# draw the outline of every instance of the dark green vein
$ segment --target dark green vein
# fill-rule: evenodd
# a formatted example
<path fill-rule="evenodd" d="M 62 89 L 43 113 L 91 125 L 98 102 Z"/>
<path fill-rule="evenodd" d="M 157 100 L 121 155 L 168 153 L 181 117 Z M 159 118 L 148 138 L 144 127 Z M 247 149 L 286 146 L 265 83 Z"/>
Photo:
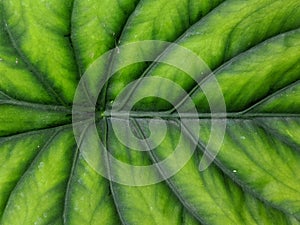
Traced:
<path fill-rule="evenodd" d="M 118 214 L 119 218 L 123 225 L 125 225 L 127 224 L 125 218 L 122 216 L 118 199 L 117 194 L 115 193 L 113 181 L 110 179 L 109 180 L 109 185 L 112 196 L 116 210 Z M 104 120 L 104 127 L 103 134 L 104 138 L 103 143 L 105 147 L 107 147 L 108 139 L 108 122 L 106 117 Z M 105 164 L 105 168 L 107 173 L 110 178 L 111 175 L 111 166 L 109 162 L 109 159 L 108 154 L 105 154 L 105 159 L 103 159 L 103 163 Z"/>
<path fill-rule="evenodd" d="M 264 199 L 260 194 L 256 192 L 243 181 L 234 175 L 231 170 L 226 167 L 218 157 L 214 159 L 213 163 L 228 177 L 234 182 L 240 186 L 243 189 L 249 193 L 254 197 L 258 199 L 268 206 L 270 207 L 278 210 L 285 213 L 285 214 L 290 215 L 289 212 L 286 211 L 282 208 L 280 208 L 272 203 Z M 197 143 L 197 146 L 199 150 L 203 153 L 206 151 L 206 147 L 205 143 L 200 140 L 200 138 L 196 137 L 191 133 L 187 127 L 185 127 L 184 131 L 187 131 L 187 136 L 193 141 Z M 271 174 L 262 167 L 259 165 L 257 166 L 259 167 L 276 180 L 284 186 L 294 191 L 298 192 L 300 190 L 296 190 L 292 187 L 291 187 L 277 179 L 274 175 Z M 250 160 L 252 158 L 250 155 L 246 153 Z M 211 155 L 210 151 L 206 152 L 209 156 Z M 241 149 L 243 147 L 238 143 L 240 145 Z M 251 160 L 254 162 L 255 164 L 255 160 Z"/>
<path fill-rule="evenodd" d="M 291 138 L 287 136 L 285 136 L 281 133 L 276 130 L 268 125 L 266 120 L 260 120 L 256 122 L 258 123 L 257 124 L 263 128 L 266 133 L 270 134 L 271 137 L 275 137 L 283 143 L 284 143 L 293 149 L 299 152 L 300 154 L 300 146 Z"/>
<path fill-rule="evenodd" d="M 204 223 L 203 218 L 201 218 L 193 207 L 193 206 L 190 205 L 181 195 L 174 184 L 172 183 L 170 179 L 166 179 L 165 181 L 168 185 L 172 191 L 187 210 L 199 221 L 205 225 L 207 223 Z M 138 122 L 134 119 L 132 124 L 133 124 L 136 130 L 139 134 L 142 137 L 146 140 L 146 136 L 145 135 L 140 126 Z M 159 162 L 161 160 L 151 151 L 148 152 L 151 160 L 155 163 Z M 166 175 L 164 170 L 165 169 L 158 166 L 157 169 L 162 176 L 162 177 L 166 177 Z M 149 149 L 151 149 L 149 143 L 146 141 L 146 145 L 147 144 Z"/>
<path fill-rule="evenodd" d="M 135 11 L 139 6 L 140 0 L 135 6 L 135 7 L 128 16 L 119 34 L 119 36 L 116 36 L 115 41 L 115 49 L 113 49 L 109 58 L 108 67 L 107 65 L 105 74 L 106 78 L 105 80 L 106 82 L 103 88 L 103 96 L 100 97 L 100 109 L 102 106 L 102 110 L 105 110 L 105 104 L 107 100 L 107 96 L 108 92 L 109 82 L 107 79 L 113 68 L 114 62 L 114 60 L 118 51 L 118 46 L 119 42 L 122 37 L 126 27 L 127 27 L 128 24 Z"/>
<path fill-rule="evenodd" d="M 60 103 L 65 106 L 67 107 L 68 105 L 60 96 L 54 89 L 51 84 L 50 81 L 46 80 L 44 75 L 35 67 L 30 63 L 30 60 L 26 57 L 18 46 L 15 40 L 13 35 L 10 31 L 9 27 L 7 25 L 6 21 L 4 21 L 6 29 L 8 35 L 10 40 L 13 47 L 19 55 L 20 57 L 25 63 L 30 71 L 32 71 L 35 76 L 43 86 L 44 87 L 45 87 L 49 94 Z"/>
<path fill-rule="evenodd" d="M 63 106 L 55 105 L 49 105 L 34 103 L 22 101 L 17 100 L 9 98 L 11 99 L 7 100 L 0 100 L 0 105 L 7 105 L 20 106 L 25 108 L 29 108 L 38 110 L 42 110 L 47 112 L 51 111 L 60 112 L 68 114 L 72 114 L 72 110 L 67 108 Z"/>
<path fill-rule="evenodd" d="M 150 71 L 158 65 L 158 61 L 163 57 L 172 51 L 173 46 L 174 47 L 170 42 L 170 46 L 166 47 L 167 48 L 163 50 L 150 65 L 145 68 L 143 72 L 139 77 L 140 78 L 146 77 L 150 75 Z M 219 3 L 221 4 L 215 6 L 208 14 L 203 16 L 199 18 L 199 20 L 191 24 L 190 22 L 190 27 L 182 32 L 176 37 L 173 39 L 174 43 L 176 43 L 183 39 L 185 36 L 189 31 L 191 29 L 195 26 L 202 21 L 202 19 L 209 15 L 213 10 L 217 8 L 223 3 Z M 139 82 L 135 82 L 137 83 L 133 86 L 132 90 L 130 90 L 128 95 L 124 100 L 124 101 L 120 107 L 121 111 L 123 109 L 129 99 L 131 94 L 134 93 L 134 92 L 140 83 L 141 81 Z M 190 5 L 190 1 L 187 4 Z M 153 36 L 155 36 L 154 33 Z M 190 8 L 189 6 L 187 7 Z M 153 23 L 155 22 L 154 20 Z"/>
<path fill-rule="evenodd" d="M 278 96 L 288 90 L 293 88 L 294 87 L 298 85 L 300 85 L 300 80 L 298 80 L 276 91 L 260 100 L 256 103 L 250 107 L 241 112 L 241 114 L 250 114 L 247 112 L 250 112 L 254 110 L 259 106 L 266 102 L 272 98 L 276 96 Z"/>
<path fill-rule="evenodd" d="M 44 151 L 48 148 L 55 137 L 56 136 L 57 136 L 60 131 L 61 130 L 55 130 L 57 131 L 53 131 L 51 135 L 44 145 L 42 146 L 40 150 L 37 154 L 32 161 L 25 170 L 23 174 L 15 185 L 12 189 L 9 195 L 8 199 L 6 203 L 6 206 L 4 210 L 2 216 L 5 213 L 8 203 L 9 202 L 11 197 L 16 189 L 20 183 L 22 183 L 26 176 L 30 168 L 33 167 L 40 155 L 42 155 Z"/>
<path fill-rule="evenodd" d="M 30 130 L 25 131 L 16 133 L 8 136 L 4 136 L 0 137 L 0 144 L 6 141 L 11 140 L 17 137 L 28 136 L 32 134 L 37 134 L 44 131 L 49 131 L 57 129 L 65 129 L 70 128 L 75 125 L 73 124 L 63 124 L 61 125 L 50 127 L 43 128 Z M 80 124 L 80 122 L 77 123 Z"/>
<path fill-rule="evenodd" d="M 78 142 L 75 148 L 75 151 L 73 159 L 73 161 L 71 169 L 69 178 L 67 184 L 65 194 L 64 200 L 65 199 L 64 203 L 64 207 L 62 215 L 63 217 L 64 224 L 66 224 L 67 218 L 67 210 L 70 199 L 70 190 L 72 182 L 73 177 L 75 172 L 75 170 L 77 166 L 79 155 L 80 142 L 79 144 Z M 84 131 L 83 133 L 85 133 Z"/>
<path fill-rule="evenodd" d="M 229 60 L 231 59 L 228 56 L 230 43 L 231 43 L 232 36 L 238 26 L 243 22 L 244 22 L 244 19 L 248 18 L 252 15 L 268 7 L 270 7 L 270 4 L 267 4 L 261 8 L 259 8 L 255 10 L 250 12 L 242 19 L 236 24 L 235 25 L 231 30 L 227 39 L 225 46 L 223 57 L 223 63 Z M 247 49 L 243 50 L 246 51 L 247 51 Z M 251 46 L 250 47 L 251 49 Z"/>
<path fill-rule="evenodd" d="M 177 104 L 175 108 L 178 108 L 184 104 L 188 98 L 189 97 L 196 93 L 201 87 L 201 85 L 205 84 L 209 79 L 215 76 L 219 72 L 236 61 L 240 58 L 246 56 L 249 50 L 248 48 L 247 50 L 234 57 L 217 68 L 211 73 L 198 82 L 196 86 L 195 86 L 189 91 L 188 96 L 186 96 Z M 290 33 L 293 33 L 300 29 L 296 29 L 283 33 L 282 33 L 270 38 L 271 39 L 267 39 L 262 42 L 251 48 L 249 49 L 252 51 L 259 48 L 264 44 Z M 266 96 L 257 103 L 256 102 L 255 108 L 256 107 L 261 104 L 270 97 L 276 94 L 276 91 L 275 92 L 270 94 L 271 95 Z M 253 106 L 246 110 L 239 112 L 243 114 L 247 112 L 251 109 L 255 107 Z M 176 110 L 172 109 L 168 112 L 172 113 Z M 281 88 L 280 90 L 276 90 L 280 93 L 281 92 Z M 282 88 L 284 90 L 285 88 L 286 87 Z"/>
<path fill-rule="evenodd" d="M 196 92 L 200 87 L 203 84 L 210 78 L 214 76 L 218 72 L 240 57 L 241 57 L 247 54 L 247 51 L 251 49 L 251 50 L 259 48 L 262 45 L 274 39 L 278 38 L 283 35 L 294 32 L 295 31 L 299 29 L 297 28 L 298 29 L 293 29 L 277 33 L 275 35 L 270 37 L 266 37 L 266 38 L 255 45 L 250 46 L 242 52 L 228 60 L 218 67 L 211 73 L 199 80 L 195 86 L 190 88 L 188 92 L 190 96 Z M 158 60 L 167 55 L 172 49 L 173 45 L 170 45 L 159 55 L 157 57 L 144 71 L 140 77 L 141 78 L 146 77 L 151 75 L 150 71 L 159 65 Z M 203 18 L 193 25 L 186 31 L 174 41 L 174 43 L 178 43 L 184 39 L 191 31 L 195 27 L 200 23 L 201 23 Z M 140 82 L 136 82 L 132 89 L 129 93 L 127 97 L 124 102 L 120 108 L 121 110 L 125 106 L 132 93 L 134 93 Z M 177 108 L 184 104 L 187 98 L 188 97 L 184 97 L 176 106 Z M 218 6 L 207 15 L 204 18 L 210 15 L 210 13 L 214 12 L 219 6 Z M 172 109 L 168 113 L 172 113 L 176 110 Z M 259 9 L 255 11 L 255 12 L 261 10 L 262 9 Z M 268 5 L 263 8 L 265 8 L 270 5 Z M 254 12 L 252 12 L 249 14 L 253 14 Z M 225 58 L 225 53 L 224 55 L 224 60 Z M 244 20 L 240 21 L 241 22 Z"/>

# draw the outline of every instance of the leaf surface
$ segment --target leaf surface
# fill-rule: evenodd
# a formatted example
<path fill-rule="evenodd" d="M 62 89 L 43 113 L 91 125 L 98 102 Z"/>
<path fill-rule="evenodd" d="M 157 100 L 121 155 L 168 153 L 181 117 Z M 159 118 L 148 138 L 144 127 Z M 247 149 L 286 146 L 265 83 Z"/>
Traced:
<path fill-rule="evenodd" d="M 1 1 L 0 10 L 1 17 L 0 38 L 0 225 L 52 224 L 159 225 L 163 224 L 194 225 L 200 224 L 217 225 L 226 224 L 293 225 L 300 224 L 300 138 L 299 134 L 300 128 L 300 2 L 296 0 L 251 0 L 247 1 L 231 0 L 198 1 L 194 0 L 142 0 L 65 1 L 19 0 Z M 123 62 L 118 57 L 135 55 L 135 51 L 120 52 L 131 42 L 154 40 L 173 42 L 187 49 L 204 61 L 211 71 L 204 67 L 197 67 L 186 55 L 180 55 L 175 45 L 149 46 L 143 54 L 157 59 L 152 62 L 141 62 L 130 65 L 116 72 L 98 94 L 95 87 Z M 74 111 L 72 107 L 74 95 L 80 79 L 95 64 L 96 76 L 90 77 L 84 88 L 90 101 L 98 100 L 94 110 L 85 106 L 90 104 L 85 101 L 79 111 Z M 121 113 L 114 115 L 112 106 L 124 89 L 138 78 L 167 78 L 170 82 L 143 84 L 138 82 L 130 88 L 124 101 L 118 106 Z M 104 168 L 109 176 L 125 182 L 131 181 L 136 184 L 154 179 L 160 181 L 146 186 L 129 186 L 106 178 L 98 171 Z M 132 170 L 124 177 L 124 169 L 113 162 L 112 157 L 127 165 L 140 168 L 154 165 L 151 170 Z M 226 114 L 220 105 L 212 110 L 212 105 L 218 105 L 219 100 L 216 87 L 209 82 L 210 78 L 216 78 L 226 106 Z M 108 60 L 98 65 L 94 61 L 111 49 Z M 201 163 L 213 156 L 217 156 L 208 168 L 201 170 Z M 93 160 L 89 161 L 85 153 L 80 150 L 83 145 L 90 148 Z M 162 61 L 179 62 L 188 69 L 184 71 Z M 128 104 L 135 99 L 151 94 L 130 108 Z M 78 141 L 75 131 L 78 126 L 83 132 Z M 92 133 L 91 121 L 96 123 L 96 133 Z M 116 123 L 122 132 L 120 137 L 114 127 Z M 104 144 L 100 148 L 94 138 L 98 138 Z M 126 110 L 130 110 L 128 122 L 126 118 Z M 179 167 L 178 171 L 170 176 L 166 176 Z M 180 86 L 186 93 L 176 91 Z M 166 160 L 174 153 L 177 157 Z M 105 147 L 108 152 L 99 154 Z M 165 100 L 156 96 L 167 96 Z M 174 101 L 173 107 L 167 99 Z M 157 123 L 165 125 L 157 128 Z M 136 146 L 145 151 L 137 151 Z M 72 124 L 77 117 L 78 123 Z M 188 159 L 182 166 L 183 159 Z M 178 111 L 184 112 L 183 117 Z"/>

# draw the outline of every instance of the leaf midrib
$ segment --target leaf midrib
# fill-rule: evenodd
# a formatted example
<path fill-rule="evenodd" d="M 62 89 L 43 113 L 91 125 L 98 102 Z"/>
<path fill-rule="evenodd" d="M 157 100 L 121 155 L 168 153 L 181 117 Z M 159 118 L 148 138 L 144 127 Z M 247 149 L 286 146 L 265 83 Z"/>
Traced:
<path fill-rule="evenodd" d="M 261 118 L 300 118 L 300 113 L 245 113 L 241 112 L 233 113 L 196 113 L 198 114 L 190 113 L 183 113 L 179 114 L 175 113 L 170 114 L 165 112 L 159 112 L 151 111 L 147 112 L 143 111 L 129 111 L 131 112 L 125 111 L 118 112 L 110 111 L 105 111 L 102 115 L 106 118 L 127 119 L 129 114 L 129 118 L 152 119 L 189 119 L 228 119 L 241 120 Z"/>

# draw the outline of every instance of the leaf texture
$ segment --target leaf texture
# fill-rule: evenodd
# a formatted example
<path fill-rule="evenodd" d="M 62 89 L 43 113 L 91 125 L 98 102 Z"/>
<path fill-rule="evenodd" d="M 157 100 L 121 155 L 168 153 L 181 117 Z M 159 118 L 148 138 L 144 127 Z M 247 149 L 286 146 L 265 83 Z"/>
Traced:
<path fill-rule="evenodd" d="M 202 0 L 142 0 L 65 1 L 51 0 L 0 0 L 1 25 L 0 30 L 0 225 L 56 224 L 135 225 L 224 225 L 238 224 L 255 225 L 300 225 L 300 131 L 300 2 L 296 0 Z M 96 67 L 97 77 L 89 77 L 85 94 L 96 93 L 92 88 L 123 62 L 117 57 L 135 54 L 135 52 L 119 52 L 122 47 L 136 42 L 154 40 L 169 42 L 185 48 L 201 59 L 210 69 L 195 66 L 186 56 L 180 55 L 173 44 L 163 48 L 149 45 L 144 55 L 149 55 L 157 60 L 129 65 L 116 72 L 105 84 L 98 96 L 87 96 L 98 100 L 94 109 L 90 110 L 83 105 L 80 111 L 74 111 L 73 99 L 80 80 L 99 58 L 111 50 L 108 60 Z M 166 79 L 178 86 L 165 82 L 133 85 L 120 107 L 121 111 L 116 117 L 112 114 L 114 102 L 131 83 L 140 78 L 153 78 Z M 99 150 L 90 128 L 90 121 L 95 121 L 96 134 L 108 154 L 95 154 L 92 165 L 80 149 L 87 144 L 92 152 Z M 153 184 L 130 186 L 105 177 L 98 171 L 103 167 L 110 176 L 125 181 L 139 182 L 155 179 L 160 181 Z M 124 178 L 124 171 L 112 161 L 112 157 L 125 164 L 140 168 L 156 164 L 147 172 L 130 171 Z M 215 78 L 221 91 L 227 112 L 222 111 L 222 107 L 211 109 L 211 102 L 219 102 L 217 90 L 208 82 L 210 78 Z M 162 63 L 160 59 L 180 61 L 189 68 L 190 74 L 167 63 Z M 203 171 L 200 166 L 203 159 L 217 155 L 210 166 Z M 127 103 L 148 94 L 152 96 L 139 100 L 128 113 Z M 127 141 L 122 141 L 114 128 L 115 123 L 124 132 L 120 135 Z M 80 141 L 76 139 L 75 131 L 79 126 L 83 131 Z M 176 173 L 168 177 L 181 163 L 183 159 L 189 159 Z M 162 123 L 166 129 L 152 129 L 156 122 Z M 178 157 L 168 161 L 168 157 L 174 153 L 175 149 L 179 150 Z M 174 101 L 174 105 L 156 96 L 167 96 Z M 83 118 L 72 125 L 72 117 Z M 147 150 L 137 152 L 133 145 Z M 125 121 L 130 124 L 130 129 L 126 130 Z M 183 119 L 178 111 L 186 112 Z M 128 121 L 123 117 L 129 113 Z M 178 93 L 179 86 L 184 92 Z"/>

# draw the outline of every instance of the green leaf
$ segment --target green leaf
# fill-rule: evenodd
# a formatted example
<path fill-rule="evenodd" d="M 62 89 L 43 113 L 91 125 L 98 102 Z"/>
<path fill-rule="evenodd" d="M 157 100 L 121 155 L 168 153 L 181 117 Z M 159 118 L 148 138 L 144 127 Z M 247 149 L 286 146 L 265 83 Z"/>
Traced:
<path fill-rule="evenodd" d="M 40 1 L 25 1 L 3 1 L 4 9 L 4 18 L 6 29 L 10 39 L 12 47 L 19 53 L 20 59 L 26 63 L 29 69 L 33 72 L 35 77 L 45 86 L 50 94 L 61 104 L 71 104 L 77 81 L 77 71 L 73 53 L 69 42 L 70 30 L 70 21 L 72 6 L 72 1 L 65 1 L 62 3 L 59 1 L 52 1 L 48 2 Z"/>
<path fill-rule="evenodd" d="M 300 224 L 300 94 L 300 2 L 296 0 L 202 0 L 142 0 L 62 1 L 54 0 L 1 0 L 0 45 L 0 225 L 72 224 L 181 225 L 265 224 L 292 225 Z M 145 49 L 129 49 L 136 42 L 150 40 L 165 41 L 164 44 L 148 44 Z M 122 66 L 137 55 L 155 60 Z M 189 55 L 198 56 L 206 65 L 196 65 Z M 99 94 L 96 88 L 108 78 Z M 178 46 L 185 48 L 189 53 L 183 55 Z M 109 74 L 117 68 L 121 68 L 109 79 Z M 169 62 L 179 63 L 182 68 L 177 68 Z M 104 55 L 104 61 L 96 61 Z M 80 82 L 87 77 L 85 84 Z M 142 79 L 150 81 L 144 84 Z"/>
<path fill-rule="evenodd" d="M 60 215 L 64 205 L 64 191 L 66 188 L 66 183 L 70 170 L 74 148 L 74 141 L 72 137 L 72 132 L 70 129 L 61 131 L 61 129 L 54 132 L 53 136 L 48 136 L 48 141 L 40 149 L 39 153 L 22 176 L 12 191 L 1 220 L 3 224 L 23 224 L 46 223 L 60 224 L 62 221 Z"/>
<path fill-rule="evenodd" d="M 90 167 L 82 156 L 78 156 L 72 175 L 69 185 L 66 200 L 65 223 L 70 224 L 120 224 L 119 219 L 116 215 L 116 211 L 112 200 L 111 199 L 111 194 L 109 184 L 106 180 Z"/>

